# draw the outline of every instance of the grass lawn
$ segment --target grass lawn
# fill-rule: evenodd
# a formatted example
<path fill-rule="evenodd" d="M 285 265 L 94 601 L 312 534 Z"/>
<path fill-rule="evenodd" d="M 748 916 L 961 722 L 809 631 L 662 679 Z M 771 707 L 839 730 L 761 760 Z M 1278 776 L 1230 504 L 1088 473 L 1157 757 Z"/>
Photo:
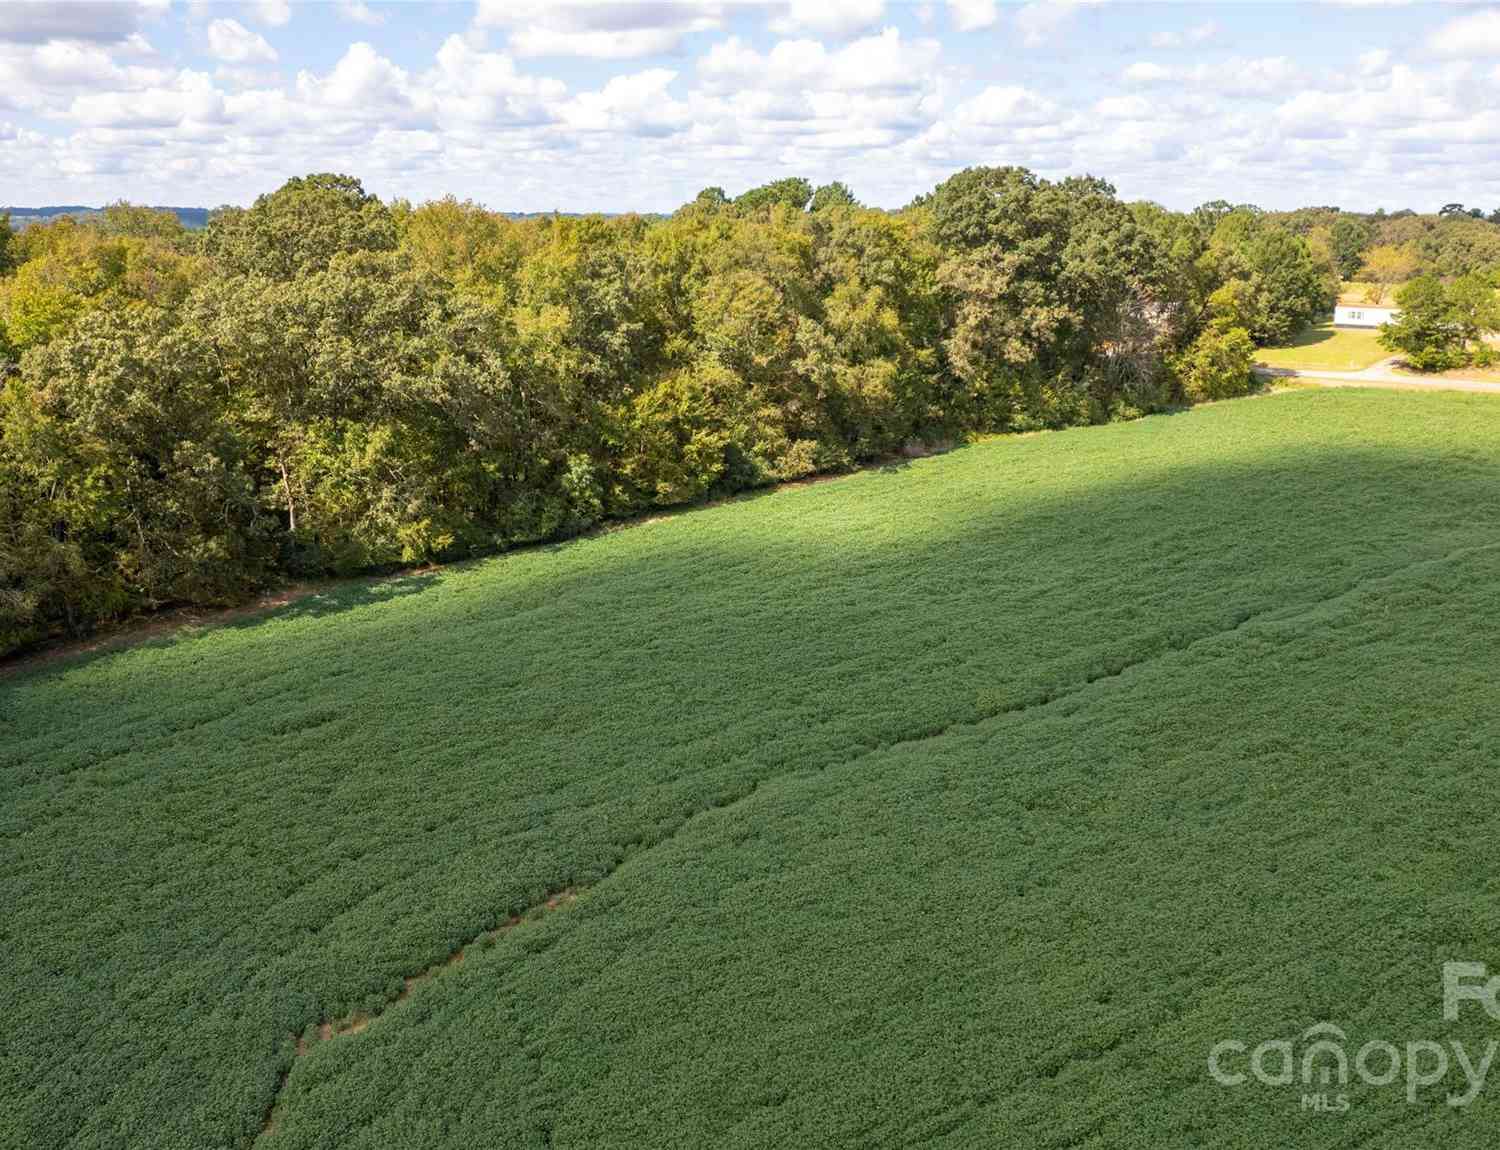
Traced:
<path fill-rule="evenodd" d="M 1376 330 L 1336 328 L 1329 322 L 1306 328 L 1285 346 L 1261 348 L 1256 351 L 1256 364 L 1274 368 L 1341 370 L 1360 370 L 1378 362 L 1392 354 L 1379 345 Z"/>
<path fill-rule="evenodd" d="M 1299 1105 L 1307 1086 L 1217 1085 L 1205 1065 L 1215 1041 L 1293 1039 L 1325 1021 L 1360 1043 L 1463 1039 L 1477 1062 L 1495 1027 L 1476 1007 L 1443 1021 L 1440 963 L 1500 960 L 1500 902 L 1487 846 L 1500 836 L 1494 667 L 1500 644 L 1500 399 L 1477 394 L 1297 390 L 1113 426 L 1006 440 L 415 578 L 347 588 L 256 619 L 0 679 L 0 889 L 5 1017 L 0 1146 L 452 1149 L 462 1147 L 1139 1147 L 1492 1146 L 1500 1084 L 1460 1108 L 1461 1075 L 1416 1089 L 1349 1083 L 1350 1112 L 1330 1117 Z"/>

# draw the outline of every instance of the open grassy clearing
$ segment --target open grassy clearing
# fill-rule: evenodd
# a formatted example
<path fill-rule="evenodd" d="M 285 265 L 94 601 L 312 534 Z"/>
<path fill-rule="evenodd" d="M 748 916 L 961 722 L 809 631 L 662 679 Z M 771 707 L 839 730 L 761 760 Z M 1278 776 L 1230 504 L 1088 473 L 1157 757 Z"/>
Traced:
<path fill-rule="evenodd" d="M 1256 364 L 1274 368 L 1316 369 L 1346 371 L 1367 368 L 1392 354 L 1379 344 L 1376 331 L 1333 327 L 1331 322 L 1307 328 L 1285 346 L 1256 349 Z"/>
<path fill-rule="evenodd" d="M 1348 305 L 1394 306 L 1395 295 L 1402 284 L 1377 285 L 1369 281 L 1347 280 L 1341 284 L 1338 295 L 1338 303 Z"/>
<path fill-rule="evenodd" d="M 1370 1088 L 1341 1119 L 1301 1111 L 1295 1090 L 1216 1087 L 1203 1063 L 1213 1039 L 1293 1037 L 1322 1019 L 1395 1042 L 1469 1032 L 1442 1023 L 1436 964 L 1500 954 L 1500 914 L 1482 847 L 1500 828 L 1487 785 L 1494 769 L 1493 654 L 1500 639 L 1500 405 L 1482 395 L 1299 391 L 1123 425 L 989 443 L 911 465 L 718 507 L 575 543 L 302 602 L 270 617 L 0 682 L 6 1054 L 0 1073 L 0 1145 L 54 1146 L 286 1146 L 1325 1145 L 1333 1122 L 1348 1144 L 1489 1146 L 1495 1110 Z M 360 1013 L 358 1031 L 315 1042 L 320 1026 Z M 567 890 L 538 921 L 497 926 Z"/>

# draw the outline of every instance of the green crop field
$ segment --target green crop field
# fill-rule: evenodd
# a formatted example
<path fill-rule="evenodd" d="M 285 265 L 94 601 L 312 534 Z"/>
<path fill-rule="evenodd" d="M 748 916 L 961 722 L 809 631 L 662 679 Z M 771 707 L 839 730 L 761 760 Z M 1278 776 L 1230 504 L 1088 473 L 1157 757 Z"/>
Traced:
<path fill-rule="evenodd" d="M 1323 323 L 1306 329 L 1285 346 L 1260 348 L 1256 350 L 1255 362 L 1266 367 L 1347 371 L 1363 370 L 1392 354 L 1378 343 L 1378 331 L 1371 329 L 1336 328 L 1330 323 Z"/>
<path fill-rule="evenodd" d="M 0 1146 L 96 1148 L 851 1147 L 1491 1147 L 1500 1081 L 1467 1103 L 1457 1057 L 1437 1077 L 1434 1054 L 1461 1040 L 1475 1066 L 1500 1027 L 1473 1003 L 1444 1020 L 1442 963 L 1500 961 L 1497 654 L 1500 650 L 1500 401 L 1490 395 L 1294 391 L 1109 426 L 1004 440 L 440 572 L 326 594 L 259 618 L 0 679 L 0 888 L 4 1005 Z M 1403 1063 L 1390 1084 L 1218 1083 L 1207 1062 L 1216 1042 L 1294 1041 L 1295 1071 L 1318 1023 L 1339 1027 L 1350 1059 L 1367 1040 L 1390 1042 Z"/>

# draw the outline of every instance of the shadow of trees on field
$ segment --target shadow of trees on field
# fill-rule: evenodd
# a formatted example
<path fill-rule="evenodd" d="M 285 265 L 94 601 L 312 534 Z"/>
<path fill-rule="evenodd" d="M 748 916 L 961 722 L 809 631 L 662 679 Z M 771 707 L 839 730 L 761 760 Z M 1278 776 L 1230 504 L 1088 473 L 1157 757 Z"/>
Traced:
<path fill-rule="evenodd" d="M 974 536 L 995 537 L 1000 557 L 1027 539 L 1016 558 L 1042 551 L 1054 553 L 1060 567 L 1095 563 L 1079 525 L 1094 525 L 1110 535 L 1128 523 L 1144 544 L 1159 532 L 1165 547 L 1186 528 L 1220 538 L 1224 553 L 1242 551 L 1272 565 L 1259 578 L 1276 582 L 1280 561 L 1294 566 L 1291 552 L 1279 552 L 1278 539 L 1299 533 L 1285 519 L 1312 515 L 1325 521 L 1332 534 L 1363 532 L 1364 547 L 1376 550 L 1382 533 L 1399 551 L 1469 520 L 1484 509 L 1500 518 L 1500 476 L 1478 473 L 1472 455 L 1441 442 L 1380 448 L 1352 440 L 1327 444 L 1286 443 L 1255 459 L 1197 460 L 1167 467 L 1153 479 L 1146 473 L 1105 477 L 1085 492 L 1040 494 L 1023 507 L 975 504 L 957 490 L 936 520 L 870 551 L 869 544 L 845 534 L 838 518 L 812 526 L 819 513 L 812 504 L 788 502 L 784 534 L 774 543 L 813 567 L 861 562 L 875 569 L 905 569 L 914 587 L 952 567 L 952 546 Z M 827 475 L 740 493 L 706 504 L 684 505 L 602 525 L 582 535 L 461 561 L 431 570 L 347 583 L 231 623 L 241 630 L 279 619 L 315 619 L 420 595 L 481 564 L 521 561 L 531 552 L 561 553 L 635 527 L 713 508 L 754 503 L 807 487 L 838 489 L 835 481 L 877 474 L 924 482 L 918 459 L 897 457 L 858 472 Z M 543 590 L 496 591 L 495 618 L 502 621 L 522 600 L 557 601 L 583 596 L 609 613 L 637 610 L 632 581 L 659 562 L 650 552 L 606 560 L 609 575 L 624 580 L 615 599 L 601 585 L 602 566 L 549 572 Z M 731 538 L 711 543 L 703 565 L 738 571 L 762 543 Z M 953 455 L 1040 439 L 999 437 L 953 448 Z M 1185 406 L 1152 415 L 1147 424 L 1206 409 Z M 447 611 L 440 606 L 427 621 L 440 629 Z M 1127 585 L 1146 572 L 1116 571 Z M 1004 587 L 1006 578 L 989 572 L 982 577 Z M 724 609 L 733 611 L 734 592 L 730 593 Z"/>
<path fill-rule="evenodd" d="M 1305 327 L 1298 332 L 1287 343 L 1277 346 L 1295 348 L 1312 347 L 1331 341 L 1336 337 L 1337 332 L 1330 319 L 1323 322 Z"/>
<path fill-rule="evenodd" d="M 1021 507 L 959 491 L 933 503 L 934 514 L 908 533 L 879 534 L 879 548 L 845 533 L 844 513 L 820 512 L 815 502 L 791 501 L 771 540 L 718 536 L 696 547 L 695 564 L 735 571 L 761 567 L 761 550 L 794 551 L 793 566 L 860 563 L 875 571 L 905 569 L 893 584 L 916 589 L 953 568 L 952 545 L 975 535 L 994 540 L 996 564 L 1021 541 L 1054 554 L 1060 571 L 1075 562 L 1090 567 L 1089 549 L 1071 535 L 1128 523 L 1144 544 L 1159 533 L 1162 547 L 1175 548 L 1184 533 L 1222 534 L 1224 551 L 1241 550 L 1250 564 L 1291 560 L 1290 554 L 1271 557 L 1288 515 L 1364 524 L 1369 549 L 1385 525 L 1399 549 L 1486 508 L 1500 518 L 1500 477 L 1476 472 L 1474 452 L 1439 434 L 1424 442 L 1378 445 L 1335 420 L 1329 427 L 1260 449 L 1252 456 L 1207 461 L 1174 435 L 1148 451 L 1186 452 L 1178 463 L 1142 454 L 1133 470 L 1110 474 L 1102 462 L 1098 481 L 1084 490 L 1038 492 Z M 523 560 L 531 552 L 552 553 L 587 545 L 620 531 L 689 514 L 872 475 L 909 476 L 910 484 L 949 483 L 949 477 L 932 477 L 919 456 L 888 458 L 860 471 L 817 476 L 695 504 L 665 508 L 605 524 L 574 538 L 531 545 L 426 569 L 304 587 L 287 601 L 206 614 L 140 644 L 153 647 L 191 641 L 213 627 L 245 631 L 281 620 L 313 620 L 420 596 L 483 564 Z M 631 580 L 655 567 L 656 556 L 615 552 L 600 563 L 553 569 L 533 587 L 496 587 L 480 632 L 535 603 L 583 597 L 610 614 L 639 607 Z M 1041 436 L 996 436 L 932 452 L 966 458 L 976 450 L 995 451 L 995 468 L 1007 468 L 1006 448 L 1038 443 Z M 1066 430 L 1067 437 L 1099 434 L 1153 436 L 1161 416 L 1213 411 L 1214 406 L 1168 410 L 1130 424 Z M 73 668 L 121 649 L 120 642 L 55 659 L 38 670 Z M 435 644 L 450 612 L 446 603 L 425 616 L 423 630 Z M 603 571 L 624 579 L 610 597 L 600 578 Z M 1155 575 L 1126 570 L 1115 573 L 1126 584 Z M 767 566 L 765 578 L 785 582 L 788 568 Z M 740 593 L 730 586 L 722 609 L 732 613 Z M 982 582 L 1007 583 L 998 573 L 972 573 Z M 406 641 L 425 647 L 428 638 L 402 629 Z M 1261 573 L 1270 582 L 1278 576 L 1273 568 Z"/>

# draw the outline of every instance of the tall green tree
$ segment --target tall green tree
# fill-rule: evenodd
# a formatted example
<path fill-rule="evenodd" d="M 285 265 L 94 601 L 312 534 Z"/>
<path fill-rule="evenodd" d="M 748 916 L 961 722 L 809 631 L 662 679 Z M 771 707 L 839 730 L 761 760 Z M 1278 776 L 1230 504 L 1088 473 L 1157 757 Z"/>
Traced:
<path fill-rule="evenodd" d="M 1402 353 L 1410 365 L 1422 371 L 1439 371 L 1471 363 L 1476 354 L 1489 358 L 1481 342 L 1483 336 L 1500 328 L 1500 310 L 1492 285 L 1479 276 L 1460 277 L 1447 286 L 1430 274 L 1410 281 L 1396 295 L 1399 312 L 1393 321 L 1381 327 L 1379 340 L 1390 350 Z"/>
<path fill-rule="evenodd" d="M 777 205 L 801 211 L 807 208 L 814 194 L 813 186 L 805 178 L 791 177 L 778 180 L 747 190 L 733 200 L 734 208 L 743 213 L 754 213 Z"/>
<path fill-rule="evenodd" d="M 249 209 L 226 209 L 214 214 L 205 230 L 202 249 L 224 272 L 285 280 L 326 268 L 335 255 L 355 251 L 385 251 L 397 246 L 396 226 L 390 210 L 375 197 L 365 192 L 359 180 L 348 176 L 326 173 L 291 179 L 278 191 L 259 197 Z"/>
<path fill-rule="evenodd" d="M 986 419 L 1008 427 L 1051 426 L 1106 416 L 1122 392 L 1131 392 L 1147 404 L 1160 369 L 1156 338 L 1171 325 L 1167 311 L 1154 298 L 1160 254 L 1153 234 L 1139 226 L 1105 181 L 1075 178 L 1055 185 L 1019 168 L 975 168 L 960 173 L 939 185 L 928 203 L 935 241 L 947 252 L 938 277 L 952 299 L 953 317 L 945 348 L 949 363 Z"/>
<path fill-rule="evenodd" d="M 1219 218 L 1209 240 L 1209 255 L 1220 283 L 1215 300 L 1235 300 L 1234 324 L 1245 327 L 1257 345 L 1283 342 L 1333 308 L 1337 286 L 1322 269 L 1306 241 L 1269 221 L 1258 211 L 1236 209 Z"/>
<path fill-rule="evenodd" d="M 859 205 L 852 191 L 840 181 L 834 181 L 820 186 L 813 193 L 807 210 L 815 213 L 837 207 L 855 207 Z"/>
<path fill-rule="evenodd" d="M 1353 278 L 1361 265 L 1365 251 L 1371 242 L 1372 231 L 1368 225 L 1356 217 L 1341 215 L 1331 228 L 1331 243 L 1332 253 L 1337 269 L 1344 279 Z"/>

